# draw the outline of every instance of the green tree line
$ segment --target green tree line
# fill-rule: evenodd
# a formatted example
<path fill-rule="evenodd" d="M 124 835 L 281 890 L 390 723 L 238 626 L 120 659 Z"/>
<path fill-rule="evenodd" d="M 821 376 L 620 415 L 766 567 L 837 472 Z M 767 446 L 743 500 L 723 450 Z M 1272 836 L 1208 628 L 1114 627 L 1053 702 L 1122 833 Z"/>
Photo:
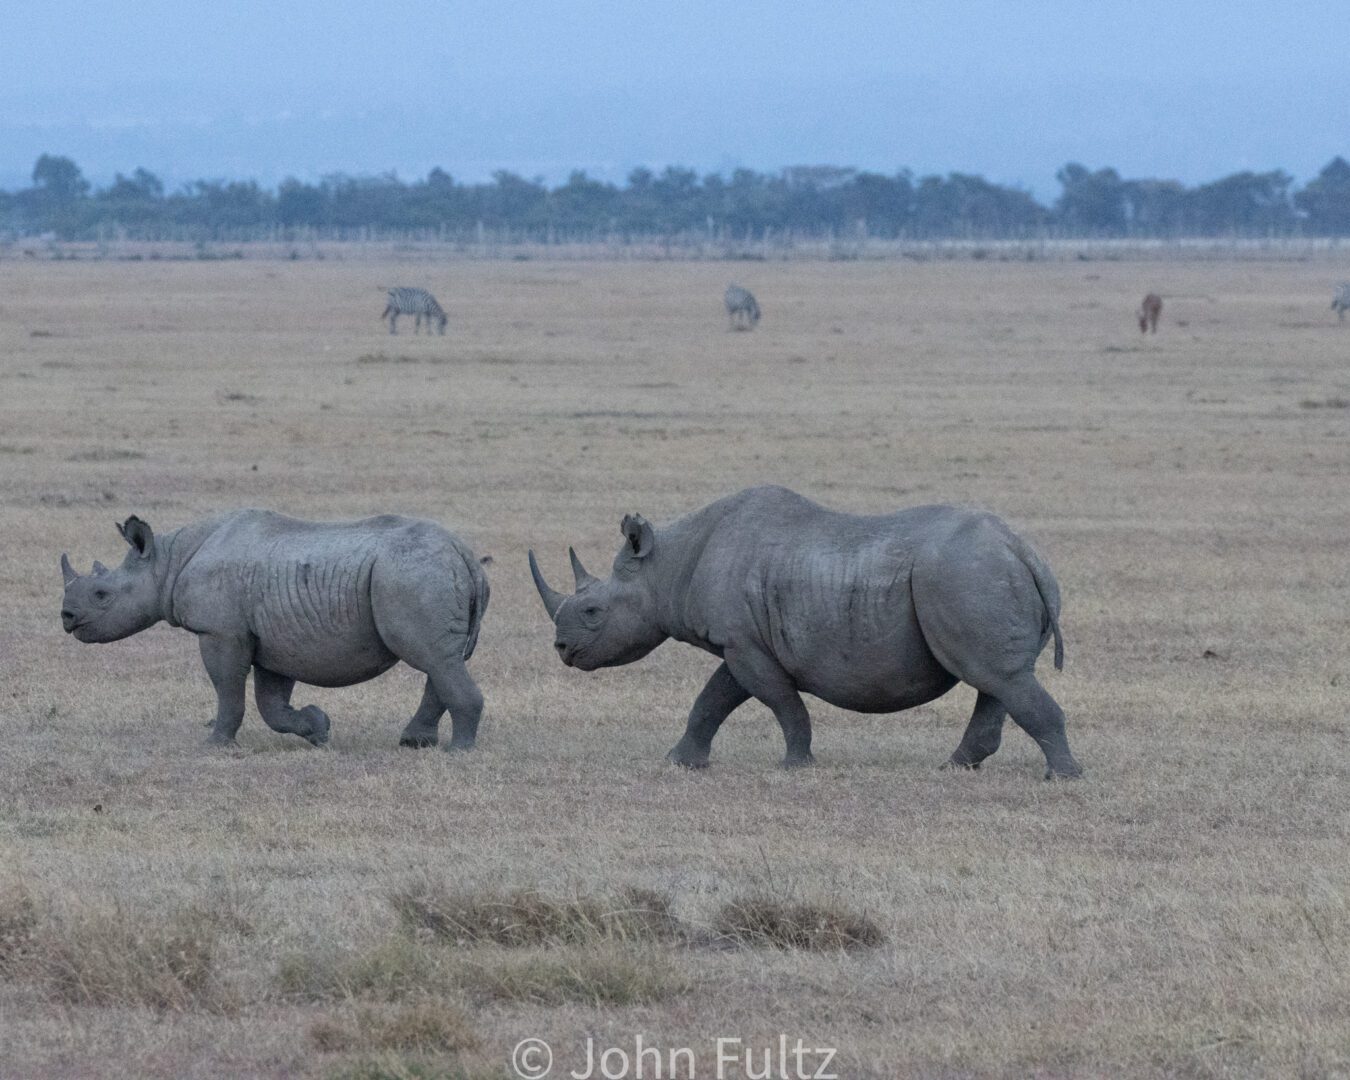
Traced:
<path fill-rule="evenodd" d="M 434 232 L 447 237 L 470 237 L 485 230 L 529 240 L 575 240 L 708 234 L 728 238 L 760 238 L 767 234 L 888 238 L 1019 237 L 1054 235 L 1125 237 L 1350 235 L 1350 164 L 1338 156 L 1300 189 L 1283 170 L 1238 173 L 1192 187 L 1173 180 L 1124 179 L 1115 169 L 1066 164 L 1057 174 L 1061 193 L 1047 206 L 1025 191 L 962 172 L 918 177 L 905 170 L 891 175 L 832 166 L 794 167 L 770 174 L 741 168 L 727 176 L 672 166 L 661 171 L 634 169 L 622 185 L 599 181 L 578 170 L 556 187 L 501 170 L 489 182 L 463 183 L 438 168 L 410 183 L 391 174 L 373 177 L 331 175 L 314 184 L 289 178 L 273 190 L 252 181 L 199 180 L 170 193 L 158 177 L 143 168 L 96 189 L 69 157 L 43 154 L 33 167 L 31 187 L 0 193 L 0 231 L 13 235 L 52 234 L 68 240 L 116 236 L 143 239 L 248 237 L 252 235 L 351 235 L 358 232 Z"/>

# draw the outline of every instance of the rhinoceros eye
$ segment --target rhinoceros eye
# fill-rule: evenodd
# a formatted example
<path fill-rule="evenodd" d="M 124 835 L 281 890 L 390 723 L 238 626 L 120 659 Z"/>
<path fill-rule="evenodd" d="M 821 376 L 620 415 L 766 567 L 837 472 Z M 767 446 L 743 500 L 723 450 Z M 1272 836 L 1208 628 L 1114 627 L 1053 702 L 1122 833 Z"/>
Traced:
<path fill-rule="evenodd" d="M 601 612 L 598 606 L 590 606 L 584 609 L 584 615 L 593 617 L 597 615 Z"/>
<path fill-rule="evenodd" d="M 107 599 L 109 595 L 108 591 L 104 589 L 97 589 L 94 593 L 95 599 L 102 601 Z"/>

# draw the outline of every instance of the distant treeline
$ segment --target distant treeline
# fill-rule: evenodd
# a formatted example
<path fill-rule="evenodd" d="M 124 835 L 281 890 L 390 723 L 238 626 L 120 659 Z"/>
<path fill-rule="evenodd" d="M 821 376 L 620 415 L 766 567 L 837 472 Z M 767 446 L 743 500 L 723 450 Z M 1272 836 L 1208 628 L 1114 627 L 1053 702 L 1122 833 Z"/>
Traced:
<path fill-rule="evenodd" d="M 273 191 L 252 181 L 201 180 L 169 193 L 159 178 L 142 168 L 96 190 L 70 158 L 44 154 L 33 167 L 31 188 L 0 194 L 0 231 L 13 235 L 52 234 L 61 239 L 246 239 L 264 236 L 346 237 L 414 232 L 464 240 L 486 232 L 538 243 L 700 235 L 733 240 L 789 235 L 850 238 L 1006 238 L 1044 236 L 1144 237 L 1350 236 L 1350 164 L 1338 156 L 1299 190 L 1285 171 L 1243 172 L 1192 187 L 1171 180 L 1123 179 L 1115 169 L 1068 164 L 1057 173 L 1061 192 L 1051 206 L 1040 203 L 1027 192 L 963 173 L 916 177 L 906 170 L 890 175 L 831 166 L 793 167 L 769 174 L 739 168 L 728 177 L 684 168 L 635 169 L 623 185 L 601 182 L 577 171 L 558 187 L 503 171 L 486 183 L 460 183 L 438 167 L 422 180 L 334 175 L 314 184 L 288 179 Z"/>

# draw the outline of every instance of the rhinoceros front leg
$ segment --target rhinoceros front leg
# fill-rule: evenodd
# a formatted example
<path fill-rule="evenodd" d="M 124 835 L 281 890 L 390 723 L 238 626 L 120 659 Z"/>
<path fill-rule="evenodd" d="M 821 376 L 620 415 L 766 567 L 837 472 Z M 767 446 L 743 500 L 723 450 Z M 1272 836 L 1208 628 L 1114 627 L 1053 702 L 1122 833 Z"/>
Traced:
<path fill-rule="evenodd" d="M 772 656 L 756 651 L 739 650 L 727 655 L 727 664 L 736 681 L 752 695 L 772 710 L 785 738 L 786 750 L 783 766 L 790 768 L 814 764 L 811 748 L 812 731 L 809 714 L 790 676 Z"/>
<path fill-rule="evenodd" d="M 255 699 L 260 714 L 269 727 L 278 732 L 296 734 L 317 747 L 329 741 L 330 721 L 326 713 L 316 706 L 310 705 L 298 710 L 291 706 L 290 700 L 296 680 L 269 671 L 255 664 L 253 668 Z"/>
<path fill-rule="evenodd" d="M 980 692 L 971 718 L 960 744 L 944 767 L 978 769 L 982 761 L 997 751 L 1001 743 L 1003 728 L 1007 713 L 1002 703 L 991 695 Z"/>
<path fill-rule="evenodd" d="M 251 638 L 238 638 L 204 634 L 199 637 L 199 646 L 204 665 L 216 691 L 218 700 L 217 714 L 207 741 L 209 745 L 227 746 L 233 744 L 244 714 L 246 678 L 251 665 L 254 646 Z"/>
<path fill-rule="evenodd" d="M 670 761 L 688 768 L 702 768 L 708 765 L 711 743 L 727 716 L 752 696 L 732 676 L 727 664 L 723 661 L 715 671 L 696 700 L 689 716 L 685 733 L 679 742 L 667 755 Z"/>

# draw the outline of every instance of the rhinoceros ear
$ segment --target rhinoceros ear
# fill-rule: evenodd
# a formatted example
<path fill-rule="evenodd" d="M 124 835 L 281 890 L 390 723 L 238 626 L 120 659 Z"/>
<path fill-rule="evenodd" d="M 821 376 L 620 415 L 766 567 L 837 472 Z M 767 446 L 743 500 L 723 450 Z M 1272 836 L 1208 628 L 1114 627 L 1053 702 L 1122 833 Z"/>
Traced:
<path fill-rule="evenodd" d="M 651 552 L 654 545 L 654 535 L 651 525 L 640 515 L 626 515 L 622 522 L 621 529 L 628 546 L 628 556 L 637 559 L 646 558 Z"/>
<path fill-rule="evenodd" d="M 117 526 L 119 533 L 126 541 L 143 559 L 153 553 L 153 532 L 150 526 L 145 522 L 133 515 L 124 523 Z"/>

